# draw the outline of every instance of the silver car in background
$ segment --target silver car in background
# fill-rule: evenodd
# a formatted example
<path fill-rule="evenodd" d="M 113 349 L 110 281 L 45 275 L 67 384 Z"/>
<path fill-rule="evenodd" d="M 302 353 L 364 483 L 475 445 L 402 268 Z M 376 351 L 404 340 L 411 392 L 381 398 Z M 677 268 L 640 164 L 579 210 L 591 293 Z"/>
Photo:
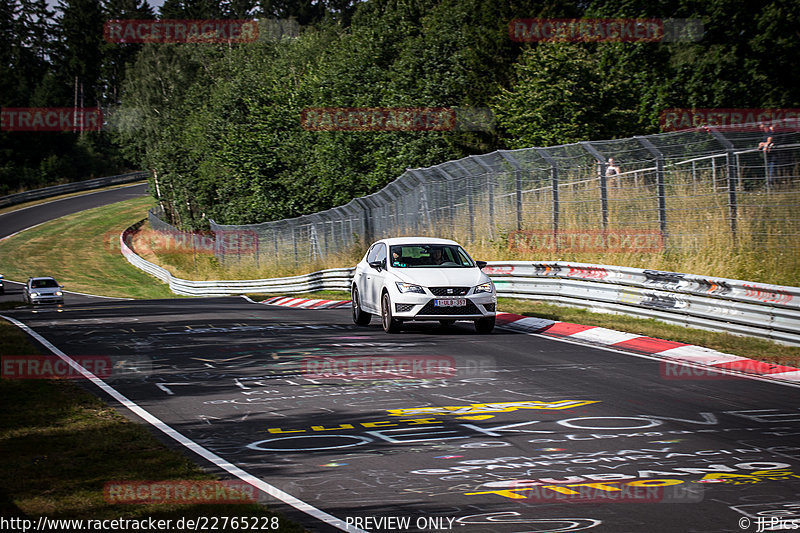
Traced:
<path fill-rule="evenodd" d="M 25 302 L 36 305 L 46 303 L 64 303 L 62 287 L 53 277 L 30 277 L 23 288 L 23 298 Z"/>

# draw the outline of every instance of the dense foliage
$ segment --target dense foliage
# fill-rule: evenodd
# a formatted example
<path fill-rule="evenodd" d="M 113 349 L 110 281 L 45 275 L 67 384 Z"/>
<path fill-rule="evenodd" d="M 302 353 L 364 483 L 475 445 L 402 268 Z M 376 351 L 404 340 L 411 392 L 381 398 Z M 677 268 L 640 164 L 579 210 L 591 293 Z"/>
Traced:
<path fill-rule="evenodd" d="M 260 222 L 305 214 L 345 203 L 355 196 L 376 191 L 408 168 L 427 166 L 467 155 L 495 150 L 656 133 L 661 109 L 688 107 L 800 107 L 800 72 L 793 67 L 800 45 L 797 30 L 800 14 L 791 0 L 766 0 L 757 4 L 726 0 L 602 0 L 590 3 L 574 0 L 336 0 L 321 1 L 256 0 L 167 0 L 161 10 L 161 18 L 293 18 L 302 25 L 299 37 L 275 39 L 268 36 L 248 44 L 182 44 L 114 45 L 101 43 L 98 57 L 87 42 L 67 39 L 57 53 L 49 50 L 44 60 L 29 63 L 36 74 L 22 72 L 21 62 L 4 58 L 0 68 L 13 71 L 11 79 L 1 77 L 3 105 L 30 105 L 36 95 L 53 87 L 66 106 L 72 102 L 71 79 L 77 75 L 97 79 L 89 94 L 114 110 L 109 119 L 115 145 L 103 135 L 77 139 L 63 133 L 70 148 L 116 155 L 117 146 L 133 165 L 153 171 L 152 189 L 173 221 L 188 228 L 204 227 L 209 219 L 228 224 Z M 706 31 L 698 42 L 640 43 L 519 43 L 509 38 L 508 25 L 513 18 L 564 18 L 585 17 L 700 18 Z M 446 132 L 321 132 L 302 129 L 301 110 L 316 107 L 422 107 L 490 107 L 497 120 L 495 130 Z M 1 139 L 12 155 L 3 160 L 25 164 L 26 146 L 11 146 L 9 133 Z M 106 16 L 126 2 L 131 12 L 139 0 L 109 0 L 98 8 Z M 98 0 L 64 0 L 64 14 L 72 7 L 90 12 Z M 27 38 L 12 53 L 37 56 L 34 40 Z M 37 102 L 55 100 L 42 93 Z M 25 83 L 43 87 L 32 92 Z"/>

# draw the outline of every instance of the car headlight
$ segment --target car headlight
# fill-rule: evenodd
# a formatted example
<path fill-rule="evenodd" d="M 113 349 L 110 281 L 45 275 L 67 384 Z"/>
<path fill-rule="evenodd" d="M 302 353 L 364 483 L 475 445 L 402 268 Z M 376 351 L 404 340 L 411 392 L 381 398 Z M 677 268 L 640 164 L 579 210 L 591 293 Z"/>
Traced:
<path fill-rule="evenodd" d="M 476 294 L 485 292 L 489 293 L 493 292 L 493 285 L 491 281 L 484 283 L 475 287 L 474 289 L 474 293 Z"/>
<path fill-rule="evenodd" d="M 57 296 L 63 296 L 63 293 L 60 291 L 56 291 L 55 294 Z"/>
<path fill-rule="evenodd" d="M 416 293 L 425 294 L 424 290 L 421 286 L 413 284 L 402 282 L 396 282 L 396 285 L 400 293 Z"/>

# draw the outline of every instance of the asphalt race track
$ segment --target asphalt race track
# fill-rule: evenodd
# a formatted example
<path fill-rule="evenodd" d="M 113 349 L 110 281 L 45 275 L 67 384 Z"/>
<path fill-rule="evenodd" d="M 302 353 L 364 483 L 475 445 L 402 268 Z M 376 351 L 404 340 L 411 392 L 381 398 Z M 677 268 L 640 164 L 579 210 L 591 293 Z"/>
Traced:
<path fill-rule="evenodd" d="M 69 294 L 64 307 L 19 308 L 2 313 L 23 323 L 67 356 L 91 362 L 100 380 L 86 385 L 130 416 L 145 414 L 172 446 L 193 446 L 190 456 L 229 478 L 232 472 L 261 483 L 263 500 L 314 530 L 508 532 L 713 532 L 756 531 L 759 526 L 800 524 L 800 389 L 767 381 L 730 376 L 654 359 L 499 329 L 490 335 L 477 335 L 468 322 L 446 329 L 436 324 L 415 324 L 396 335 L 385 335 L 375 319 L 369 327 L 354 326 L 348 309 L 308 310 L 254 304 L 238 297 L 141 301 L 93 299 Z"/>
<path fill-rule="evenodd" d="M 652 531 L 742 531 L 747 519 L 753 532 L 759 516 L 792 516 L 800 505 L 800 392 L 797 388 L 730 376 L 688 374 L 655 360 L 528 335 L 500 331 L 488 336 L 475 335 L 469 323 L 445 330 L 436 325 L 413 325 L 399 335 L 387 336 L 377 325 L 355 327 L 347 310 L 307 310 L 265 306 L 234 298 L 107 302 L 65 306 L 62 311 L 20 309 L 6 313 L 28 325 L 68 355 L 106 357 L 115 368 L 103 378 L 124 396 L 207 450 L 323 512 L 369 531 Z M 303 521 L 312 531 L 329 528 L 307 516 Z M 337 378 L 331 360 L 349 360 Z"/>
<path fill-rule="evenodd" d="M 0 240 L 21 231 L 54 219 L 81 211 L 130 199 L 147 195 L 147 183 L 138 183 L 107 190 L 91 192 L 81 195 L 55 200 L 8 212 L 0 215 Z M 5 294 L 0 296 L 0 301 L 21 301 L 23 284 L 5 280 Z M 70 293 L 66 290 L 65 303 L 76 303 L 88 301 L 95 301 L 99 298 Z"/>
<path fill-rule="evenodd" d="M 45 203 L 0 214 L 0 239 L 6 237 L 24 229 L 40 224 L 47 221 L 80 211 L 142 196 L 146 194 L 147 183 L 139 183 L 102 191 L 98 191 L 57 200 L 52 200 Z"/>

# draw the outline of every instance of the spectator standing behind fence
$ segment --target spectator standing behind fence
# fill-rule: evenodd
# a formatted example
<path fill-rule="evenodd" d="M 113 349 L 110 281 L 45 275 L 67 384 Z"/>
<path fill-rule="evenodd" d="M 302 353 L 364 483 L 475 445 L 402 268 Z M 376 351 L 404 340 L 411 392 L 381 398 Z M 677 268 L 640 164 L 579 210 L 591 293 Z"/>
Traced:
<path fill-rule="evenodd" d="M 608 163 L 605 174 L 606 177 L 611 179 L 609 183 L 614 187 L 617 187 L 619 183 L 619 176 L 621 172 L 620 167 L 616 165 L 614 158 L 609 158 Z"/>
<path fill-rule="evenodd" d="M 758 146 L 758 150 L 764 152 L 764 158 L 766 169 L 766 186 L 769 188 L 774 184 L 775 180 L 776 161 L 773 149 L 775 145 L 775 139 L 774 128 L 763 123 L 759 126 L 762 132 L 762 139 Z"/>

